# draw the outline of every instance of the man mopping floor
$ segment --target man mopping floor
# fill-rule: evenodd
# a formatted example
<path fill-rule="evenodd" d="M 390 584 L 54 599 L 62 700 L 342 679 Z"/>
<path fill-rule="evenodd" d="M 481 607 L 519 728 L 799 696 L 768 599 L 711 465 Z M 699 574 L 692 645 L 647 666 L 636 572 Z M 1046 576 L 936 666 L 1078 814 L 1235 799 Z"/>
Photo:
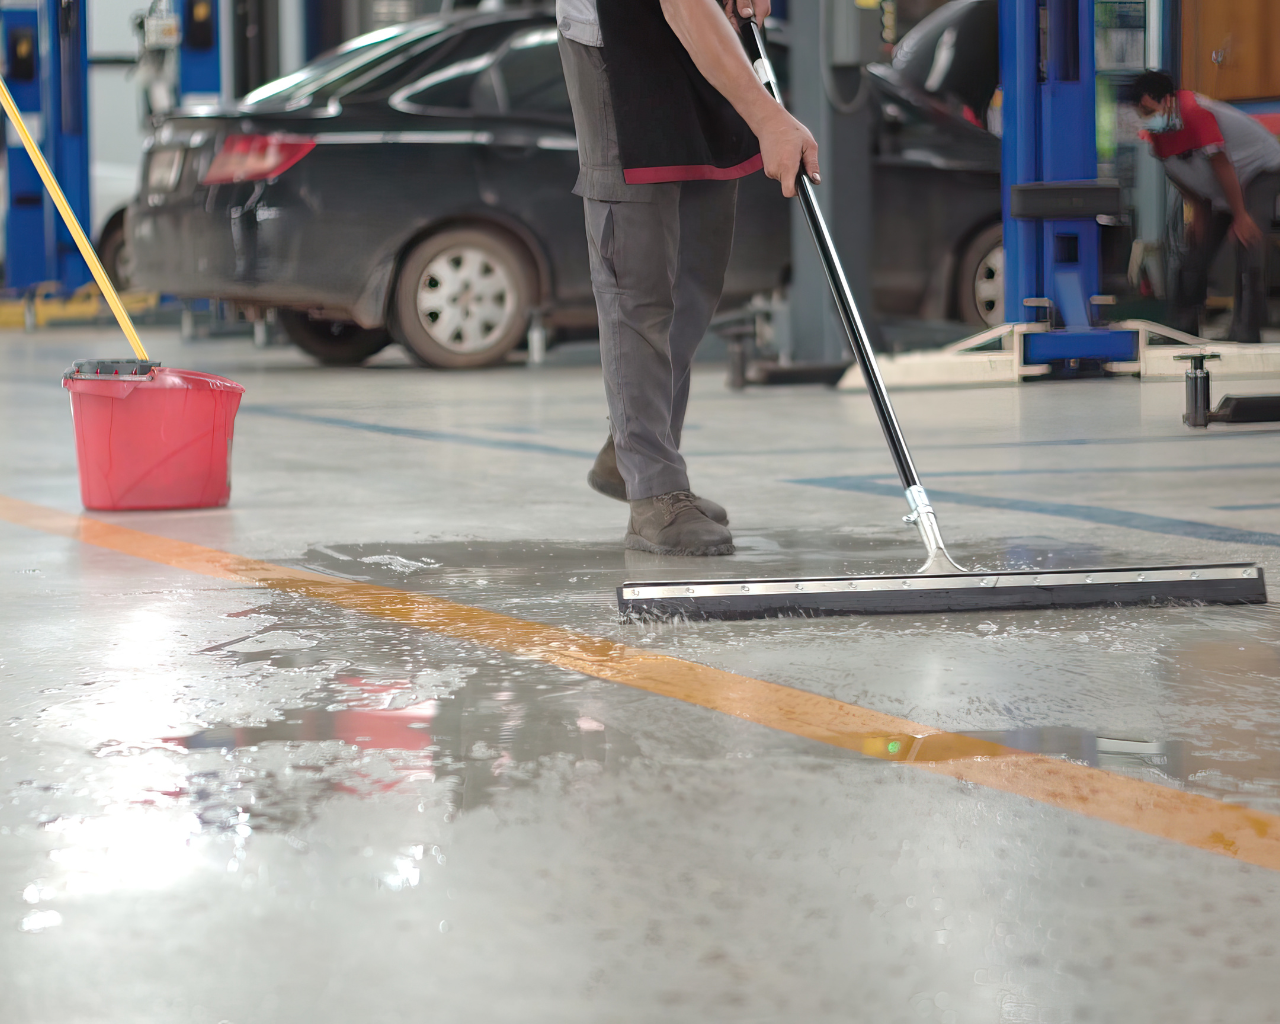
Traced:
<path fill-rule="evenodd" d="M 687 405 L 692 358 L 719 302 L 733 239 L 738 179 L 762 168 L 791 198 L 801 166 L 813 181 L 819 181 L 817 145 L 809 131 L 774 100 L 755 75 L 739 36 L 740 19 L 765 19 L 771 0 L 557 0 L 559 42 L 578 138 L 580 174 L 573 192 L 583 197 L 611 433 L 587 478 L 594 490 L 631 504 L 626 547 L 660 554 L 722 555 L 734 552 L 725 509 L 692 493 L 679 443 Z"/>
<path fill-rule="evenodd" d="M 964 570 L 947 552 L 937 517 L 910 454 L 869 341 L 866 329 L 819 205 L 808 171 L 796 175 L 794 184 L 848 340 L 854 351 L 911 512 L 904 520 L 917 528 L 928 560 L 915 574 L 863 576 L 625 582 L 617 588 L 618 608 L 623 618 L 756 618 L 789 615 L 817 615 L 996 609 L 1021 609 L 1189 601 L 1238 604 L 1267 602 L 1262 567 L 1254 563 L 1060 570 L 1018 569 L 993 572 Z M 757 74 L 779 106 L 782 93 L 758 25 L 748 20 L 742 27 L 742 38 Z"/>

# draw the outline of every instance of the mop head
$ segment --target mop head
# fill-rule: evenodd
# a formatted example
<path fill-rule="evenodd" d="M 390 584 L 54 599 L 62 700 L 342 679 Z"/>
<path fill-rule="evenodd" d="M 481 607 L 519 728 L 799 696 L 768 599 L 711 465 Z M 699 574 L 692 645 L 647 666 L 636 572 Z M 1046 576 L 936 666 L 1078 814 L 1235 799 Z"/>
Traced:
<path fill-rule="evenodd" d="M 1264 569 L 1254 562 L 1133 568 L 1006 571 L 986 573 L 736 580 L 710 580 L 698 582 L 626 582 L 617 591 L 619 608 L 624 618 L 708 620 L 989 610 L 1037 609 L 1113 605 L 1189 603 L 1206 604 L 1266 604 Z"/>

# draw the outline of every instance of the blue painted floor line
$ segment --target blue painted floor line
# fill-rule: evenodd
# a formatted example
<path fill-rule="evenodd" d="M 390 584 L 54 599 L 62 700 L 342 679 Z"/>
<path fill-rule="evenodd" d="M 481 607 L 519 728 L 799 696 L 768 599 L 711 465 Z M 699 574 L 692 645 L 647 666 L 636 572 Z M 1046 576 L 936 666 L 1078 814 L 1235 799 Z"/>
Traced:
<path fill-rule="evenodd" d="M 260 405 L 242 405 L 241 412 L 297 421 L 431 441 L 446 442 L 485 448 L 594 459 L 598 453 L 512 439 L 492 439 L 446 431 L 429 430 L 383 425 L 330 416 L 311 414 L 274 406 Z"/>
<path fill-rule="evenodd" d="M 930 480 L 945 477 L 985 477 L 1051 475 L 1135 474 L 1146 473 L 1181 473 L 1248 470 L 1280 470 L 1280 462 L 1264 463 L 1248 463 L 1193 465 L 1181 464 L 1169 466 L 1144 466 L 1040 468 L 949 471 L 930 470 L 925 474 Z M 1280 507 L 1280 505 L 1256 505 L 1252 506 L 1220 506 L 1216 508 L 1232 509 Z"/>
<path fill-rule="evenodd" d="M 270 405 L 246 404 L 240 407 L 240 412 L 416 439 L 460 444 L 493 449 L 531 452 L 580 458 L 594 459 L 597 452 L 513 439 L 487 438 L 454 432 L 392 426 L 306 412 Z M 1186 472 L 1218 469 L 1280 469 L 1280 462 L 1199 466 L 1139 467 L 1108 467 L 1047 469 L 985 470 L 945 473 L 931 472 L 928 476 L 985 476 L 1082 473 Z M 846 448 L 744 451 L 707 451 L 687 450 L 685 454 L 695 458 L 785 455 L 849 454 L 864 451 L 882 451 L 882 446 L 864 448 Z M 1002 448 L 1027 446 L 1064 445 L 1068 446 L 1098 443 L 1123 443 L 1185 439 L 1180 437 L 1139 439 L 1102 439 L 1095 441 L 1077 439 L 1049 442 L 1008 442 L 968 445 L 919 445 L 917 450 Z M 1188 440 L 1236 436 L 1240 434 L 1189 435 Z M 499 431 L 522 431 L 522 428 L 501 427 Z M 1252 433 L 1275 433 L 1275 431 L 1257 431 Z"/>
<path fill-rule="evenodd" d="M 997 448 L 1117 445 L 1236 439 L 1280 434 L 1280 429 L 1267 428 L 1263 429 L 1180 434 L 1176 435 L 1159 435 L 1134 437 L 1055 439 L 1032 441 L 992 442 L 968 445 L 939 445 L 931 447 L 944 448 Z"/>
<path fill-rule="evenodd" d="M 1224 542 L 1280 547 L 1280 534 L 1243 530 L 1211 524 L 1092 506 L 986 496 L 930 489 L 931 496 L 939 501 L 981 507 L 1050 515 L 1168 535 Z M 416 439 L 460 444 L 486 448 L 593 459 L 597 453 L 513 439 L 491 439 L 452 432 L 388 426 L 330 416 L 305 413 L 274 406 L 250 405 L 241 408 L 248 413 Z M 896 497 L 902 495 L 899 486 L 870 476 L 832 476 L 788 481 L 798 484 Z M 1102 469 L 978 471 L 937 475 L 946 476 L 993 476 L 1047 473 L 1132 472 L 1136 470 L 1107 467 Z M 1280 463 L 1251 463 L 1197 467 L 1147 467 L 1143 472 L 1280 468 Z"/>
<path fill-rule="evenodd" d="M 1266 510 L 1273 509 L 1280 509 L 1280 502 L 1270 502 L 1272 503 L 1244 504 L 1220 506 L 1215 506 L 1216 510 L 1237 511 Z"/>
<path fill-rule="evenodd" d="M 1121 445 L 1174 442 L 1192 442 L 1231 439 L 1272 437 L 1280 433 L 1280 429 L 1257 430 L 1187 434 L 1183 435 L 1155 435 L 1147 437 L 1077 438 L 1021 441 L 932 444 L 927 443 L 911 444 L 912 451 L 973 451 L 991 449 L 1008 449 L 1054 447 L 1081 447 L 1097 445 Z M 882 445 L 846 446 L 807 448 L 743 450 L 732 451 L 722 450 L 687 450 L 684 454 L 699 457 L 744 457 L 789 455 L 850 454 L 885 450 Z"/>
<path fill-rule="evenodd" d="M 1119 526 L 1153 533 L 1229 543 L 1280 547 L 1280 534 L 1237 529 L 1211 524 L 1093 506 L 979 495 L 928 488 L 933 501 L 1061 517 L 1112 526 Z M 797 484 L 901 498 L 903 491 L 897 483 L 884 482 L 884 478 L 861 476 L 832 476 L 788 481 Z"/>

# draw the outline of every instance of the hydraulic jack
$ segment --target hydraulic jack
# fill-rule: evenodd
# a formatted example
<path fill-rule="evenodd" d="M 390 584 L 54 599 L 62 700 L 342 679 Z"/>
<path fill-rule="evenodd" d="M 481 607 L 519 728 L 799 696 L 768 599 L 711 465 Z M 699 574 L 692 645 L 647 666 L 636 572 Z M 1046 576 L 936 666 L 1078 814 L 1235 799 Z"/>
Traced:
<path fill-rule="evenodd" d="M 1220 354 L 1200 352 L 1176 355 L 1175 359 L 1191 363 L 1186 372 L 1186 411 L 1183 417 L 1183 423 L 1192 428 L 1205 428 L 1211 423 L 1251 423 L 1280 421 L 1280 395 L 1224 396 L 1216 409 L 1210 409 L 1210 375 L 1205 366 L 1206 360 L 1220 358 Z"/>

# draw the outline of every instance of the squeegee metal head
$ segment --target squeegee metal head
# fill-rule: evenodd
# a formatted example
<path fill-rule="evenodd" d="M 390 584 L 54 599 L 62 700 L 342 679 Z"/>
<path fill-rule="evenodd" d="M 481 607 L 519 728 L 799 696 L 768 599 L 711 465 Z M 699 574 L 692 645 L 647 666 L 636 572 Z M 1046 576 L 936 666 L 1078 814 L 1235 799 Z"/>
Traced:
<path fill-rule="evenodd" d="M 1039 609 L 1113 605 L 1210 604 L 1261 604 L 1267 601 L 1263 568 L 1254 562 L 1199 565 L 1095 569 L 1033 570 L 776 579 L 711 580 L 696 582 L 626 582 L 617 589 L 619 611 L 627 619 L 679 619 L 706 620 L 991 610 Z"/>

